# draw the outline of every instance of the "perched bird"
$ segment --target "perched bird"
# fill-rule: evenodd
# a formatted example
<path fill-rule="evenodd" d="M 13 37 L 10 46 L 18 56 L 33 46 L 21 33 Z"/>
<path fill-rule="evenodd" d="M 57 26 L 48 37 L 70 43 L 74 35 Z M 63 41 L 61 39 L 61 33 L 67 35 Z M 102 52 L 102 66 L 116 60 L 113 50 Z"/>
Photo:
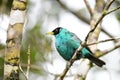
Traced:
<path fill-rule="evenodd" d="M 81 44 L 82 41 L 73 33 L 64 28 L 60 27 L 57 27 L 57 28 L 52 31 L 53 32 L 49 32 L 46 34 L 50 34 L 55 36 L 55 44 L 56 48 L 59 53 L 65 60 L 69 61 L 72 57 L 76 50 Z M 97 66 L 101 67 L 106 64 L 105 63 L 105 62 L 95 57 L 94 57 L 92 53 L 88 47 L 83 47 L 81 51 L 80 50 L 80 54 L 78 54 L 76 60 L 80 59 L 81 58 L 85 58 L 89 59 L 89 60 L 97 65 Z"/>

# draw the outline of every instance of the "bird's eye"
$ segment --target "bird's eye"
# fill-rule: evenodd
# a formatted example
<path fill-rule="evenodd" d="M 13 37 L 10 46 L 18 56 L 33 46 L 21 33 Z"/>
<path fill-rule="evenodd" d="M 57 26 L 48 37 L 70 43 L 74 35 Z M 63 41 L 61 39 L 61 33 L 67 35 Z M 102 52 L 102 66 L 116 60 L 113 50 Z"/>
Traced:
<path fill-rule="evenodd" d="M 59 29 L 55 29 L 55 32 L 58 33 L 59 31 Z"/>
<path fill-rule="evenodd" d="M 54 35 L 59 34 L 61 27 L 56 28 L 54 31 L 53 29 Z"/>

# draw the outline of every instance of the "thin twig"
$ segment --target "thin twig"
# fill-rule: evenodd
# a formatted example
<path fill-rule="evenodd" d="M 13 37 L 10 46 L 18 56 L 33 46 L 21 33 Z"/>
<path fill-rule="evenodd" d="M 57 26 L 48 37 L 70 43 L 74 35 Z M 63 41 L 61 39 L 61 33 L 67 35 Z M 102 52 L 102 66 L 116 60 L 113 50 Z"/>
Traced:
<path fill-rule="evenodd" d="M 87 0 L 84 0 L 85 3 L 88 10 L 90 14 L 91 17 L 93 15 L 93 11 L 89 4 Z"/>
<path fill-rule="evenodd" d="M 26 74 L 21 67 L 21 65 L 19 65 L 19 68 L 21 72 L 22 72 L 26 79 L 27 80 L 28 80 L 28 78 L 30 67 L 30 44 L 28 47 L 27 55 L 28 53 L 28 58 L 27 69 Z"/>
<path fill-rule="evenodd" d="M 109 37 L 111 38 L 115 38 L 111 35 L 113 34 L 111 34 L 103 28 L 101 28 L 101 31 Z"/>
<path fill-rule="evenodd" d="M 27 51 L 28 57 L 28 62 L 26 74 L 27 80 L 28 78 L 30 67 L 30 44 L 28 47 L 28 53 Z"/>
<path fill-rule="evenodd" d="M 19 68 L 21 72 L 22 72 L 26 79 L 27 80 L 29 79 L 27 77 L 20 64 L 19 63 Z"/>
<path fill-rule="evenodd" d="M 120 48 L 120 44 L 116 45 L 114 47 L 107 50 L 103 51 L 103 54 L 99 56 L 102 56 L 115 50 L 118 48 Z"/>
<path fill-rule="evenodd" d="M 109 39 L 103 40 L 96 42 L 88 44 L 85 44 L 88 46 L 101 43 L 105 42 L 112 41 L 120 40 L 120 38 L 115 38 L 117 39 Z"/>
<path fill-rule="evenodd" d="M 108 10 L 109 9 L 111 5 L 115 0 L 110 0 L 112 1 L 107 0 L 109 1 L 107 5 L 106 3 L 105 10 Z"/>
<path fill-rule="evenodd" d="M 120 6 L 112 10 L 107 12 L 106 14 L 109 14 L 116 11 L 120 9 Z"/>

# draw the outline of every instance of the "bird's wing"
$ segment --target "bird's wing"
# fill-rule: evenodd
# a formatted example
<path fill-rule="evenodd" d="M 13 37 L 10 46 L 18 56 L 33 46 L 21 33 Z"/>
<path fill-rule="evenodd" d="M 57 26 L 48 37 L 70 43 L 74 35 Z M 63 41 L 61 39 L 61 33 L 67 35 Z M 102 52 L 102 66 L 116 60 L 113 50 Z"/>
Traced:
<path fill-rule="evenodd" d="M 70 38 L 67 42 L 67 46 L 71 48 L 76 49 L 78 48 L 80 44 L 77 40 L 71 39 Z"/>
<path fill-rule="evenodd" d="M 67 51 L 71 56 L 72 57 L 76 50 L 80 45 L 79 41 L 73 39 L 69 39 L 67 42 L 67 48 L 68 50 Z M 75 59 L 79 59 L 83 56 L 81 54 L 77 54 L 77 58 Z"/>
<path fill-rule="evenodd" d="M 71 39 L 72 39 L 80 43 L 83 42 L 76 36 L 77 35 L 71 32 L 69 33 L 71 37 Z"/>
<path fill-rule="evenodd" d="M 73 35 L 72 39 L 79 42 L 81 44 L 82 41 L 73 33 L 71 34 Z M 89 54 L 93 54 L 91 50 L 90 50 L 88 46 L 84 47 L 91 53 Z"/>
<path fill-rule="evenodd" d="M 69 34 L 70 36 L 68 40 L 67 41 L 67 47 L 72 49 L 76 49 L 75 50 L 79 47 L 81 42 L 82 42 L 74 33 L 70 32 Z"/>

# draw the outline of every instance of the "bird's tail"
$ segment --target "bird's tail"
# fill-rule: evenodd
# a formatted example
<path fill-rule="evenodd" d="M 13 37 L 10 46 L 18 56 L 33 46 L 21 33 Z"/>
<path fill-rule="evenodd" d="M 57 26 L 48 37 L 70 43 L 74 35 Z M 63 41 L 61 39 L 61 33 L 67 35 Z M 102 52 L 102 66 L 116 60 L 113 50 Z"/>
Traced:
<path fill-rule="evenodd" d="M 105 63 L 105 62 L 95 57 L 91 54 L 88 54 L 90 55 L 85 57 L 87 58 L 92 62 L 96 64 L 97 66 L 101 67 L 106 64 Z"/>

